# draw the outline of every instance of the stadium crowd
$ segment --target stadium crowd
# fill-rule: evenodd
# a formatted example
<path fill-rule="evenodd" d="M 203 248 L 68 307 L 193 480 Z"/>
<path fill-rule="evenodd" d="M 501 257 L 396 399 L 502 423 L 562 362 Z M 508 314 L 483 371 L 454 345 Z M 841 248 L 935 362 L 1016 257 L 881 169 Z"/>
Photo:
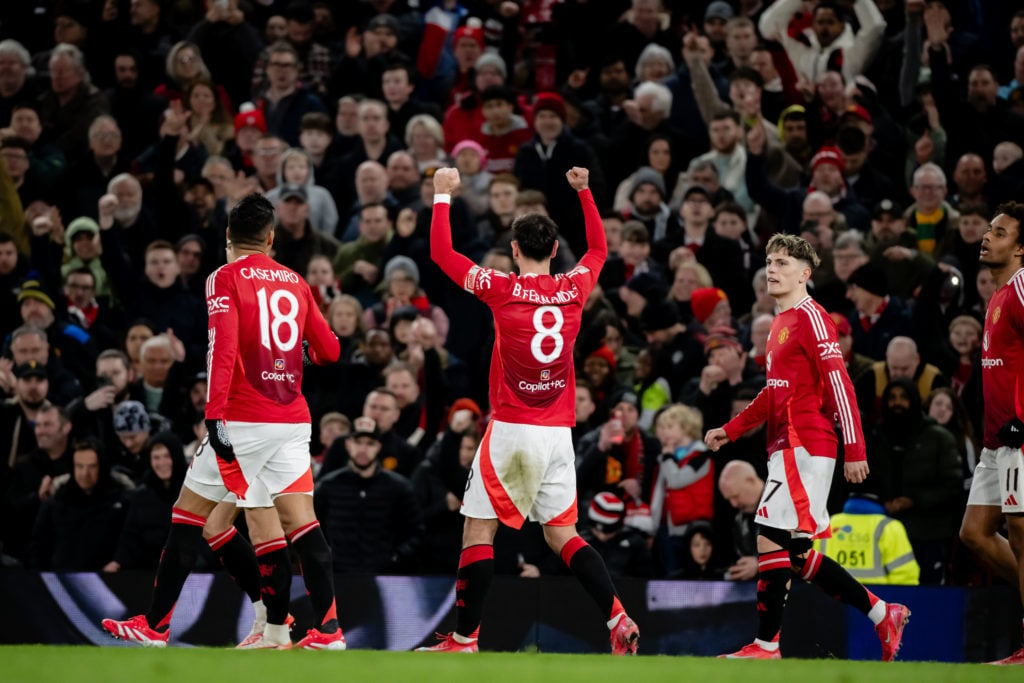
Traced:
<path fill-rule="evenodd" d="M 740 411 L 765 384 L 765 345 L 774 310 L 763 271 L 763 247 L 772 232 L 796 232 L 814 244 L 821 258 L 811 293 L 834 318 L 868 438 L 869 479 L 855 488 L 836 478 L 829 507 L 846 530 L 864 522 L 886 560 L 860 575 L 865 581 L 973 584 L 994 580 L 956 538 L 979 449 L 981 323 L 994 285 L 979 261 L 980 241 L 999 203 L 1024 196 L 1024 2 L 944 2 L 937 0 L 510 0 L 314 2 L 303 0 L 39 0 L 5 4 L 0 14 L 0 432 L 2 562 L 52 570 L 153 570 L 170 524 L 170 509 L 205 427 L 207 320 L 205 278 L 224 261 L 226 212 L 250 192 L 264 192 L 278 210 L 274 258 L 304 275 L 343 349 L 337 365 L 306 368 L 302 386 L 314 418 L 315 505 L 339 572 L 454 573 L 461 545 L 461 492 L 486 423 L 493 322 L 485 305 L 444 278 L 428 253 L 433 170 L 454 164 L 463 182 L 450 210 L 455 248 L 486 268 L 511 271 L 510 223 L 525 212 L 546 212 L 561 228 L 555 268 L 566 272 L 586 249 L 582 213 L 563 176 L 570 166 L 587 167 L 611 253 L 589 302 L 575 353 L 578 502 L 585 535 L 616 576 L 749 580 L 757 575 L 753 519 L 768 465 L 763 427 L 711 454 L 701 436 Z M 497 571 L 527 577 L 562 571 L 534 524 L 519 532 L 501 531 L 496 546 Z M 377 422 L 374 438 L 346 438 L 360 415 Z M 856 551 L 839 558 L 856 569 Z"/>

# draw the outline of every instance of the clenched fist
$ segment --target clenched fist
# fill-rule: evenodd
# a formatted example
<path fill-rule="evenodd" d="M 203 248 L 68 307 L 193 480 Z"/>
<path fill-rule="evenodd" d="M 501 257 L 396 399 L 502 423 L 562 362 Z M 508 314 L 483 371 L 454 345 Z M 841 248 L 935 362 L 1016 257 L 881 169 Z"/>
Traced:
<path fill-rule="evenodd" d="M 440 168 L 435 173 L 433 177 L 434 190 L 435 194 L 447 194 L 451 195 L 461 184 L 459 172 L 456 168 Z"/>
<path fill-rule="evenodd" d="M 579 192 L 587 188 L 589 180 L 589 171 L 587 168 L 579 167 L 572 167 L 566 174 L 566 178 L 573 189 Z"/>

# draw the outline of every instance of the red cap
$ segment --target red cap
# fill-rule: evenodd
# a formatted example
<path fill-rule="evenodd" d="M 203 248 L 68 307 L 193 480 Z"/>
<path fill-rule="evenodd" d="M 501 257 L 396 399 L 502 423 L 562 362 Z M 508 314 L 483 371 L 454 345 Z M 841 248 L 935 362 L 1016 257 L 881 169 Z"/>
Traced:
<path fill-rule="evenodd" d="M 469 38 L 476 41 L 482 51 L 485 46 L 482 28 L 478 26 L 466 25 L 457 29 L 454 34 L 453 47 L 457 45 L 462 38 Z"/>
<path fill-rule="evenodd" d="M 563 99 L 559 94 L 551 92 L 546 92 L 537 94 L 533 110 L 534 114 L 542 110 L 549 110 L 555 113 L 563 122 L 567 120 L 566 107 Z"/>
<path fill-rule="evenodd" d="M 607 345 L 603 345 L 589 354 L 587 358 L 595 357 L 604 359 L 608 364 L 611 371 L 614 372 L 616 368 L 616 360 L 613 352 L 609 349 Z"/>
<path fill-rule="evenodd" d="M 841 152 L 837 146 L 826 145 L 820 148 L 811 161 L 811 168 L 812 174 L 820 164 L 831 164 L 838 168 L 841 175 L 844 171 L 845 167 Z"/>
<path fill-rule="evenodd" d="M 872 123 L 872 119 L 869 113 L 864 107 L 858 104 L 850 104 L 846 109 L 842 116 L 852 116 L 861 119 L 870 125 Z"/>
<path fill-rule="evenodd" d="M 702 324 L 710 317 L 715 307 L 720 301 L 728 299 L 726 293 L 718 288 L 710 287 L 695 290 L 690 297 L 691 308 L 697 321 Z"/>

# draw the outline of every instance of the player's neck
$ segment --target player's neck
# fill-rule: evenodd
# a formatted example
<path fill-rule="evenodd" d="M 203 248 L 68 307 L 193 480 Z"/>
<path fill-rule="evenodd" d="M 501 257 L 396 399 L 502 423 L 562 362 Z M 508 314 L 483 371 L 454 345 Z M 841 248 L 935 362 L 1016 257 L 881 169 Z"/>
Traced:
<path fill-rule="evenodd" d="M 775 297 L 776 304 L 780 313 L 790 309 L 797 305 L 801 301 L 808 296 L 806 285 L 799 285 L 789 292 Z"/>
<path fill-rule="evenodd" d="M 1020 262 L 1014 262 L 1012 261 L 1002 266 L 990 266 L 990 271 L 997 290 L 1006 285 L 1009 280 L 1022 266 Z"/>
<path fill-rule="evenodd" d="M 227 262 L 232 263 L 247 256 L 256 255 L 265 255 L 268 253 L 261 249 L 243 248 L 232 245 L 227 248 Z"/>
<path fill-rule="evenodd" d="M 520 257 L 517 265 L 519 266 L 520 276 L 529 275 L 550 275 L 550 258 L 543 261 L 536 261 Z"/>

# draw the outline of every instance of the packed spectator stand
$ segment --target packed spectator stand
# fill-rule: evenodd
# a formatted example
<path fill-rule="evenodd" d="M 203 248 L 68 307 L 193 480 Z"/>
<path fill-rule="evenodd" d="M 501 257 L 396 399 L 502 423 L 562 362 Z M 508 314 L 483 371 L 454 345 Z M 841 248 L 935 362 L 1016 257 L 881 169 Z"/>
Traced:
<path fill-rule="evenodd" d="M 964 3 L 933 0 L 601 0 L 336 0 L 41 0 L 5 3 L 0 12 L 0 506 L 0 563 L 57 571 L 154 569 L 187 464 L 204 435 L 206 345 L 205 278 L 224 261 L 226 214 L 244 195 L 262 191 L 277 207 L 275 259 L 304 275 L 343 349 L 338 364 L 306 369 L 302 387 L 313 414 L 316 505 L 339 572 L 454 574 L 461 540 L 460 502 L 469 465 L 486 425 L 493 322 L 487 307 L 443 276 L 428 253 L 434 169 L 454 164 L 463 179 L 450 211 L 455 248 L 486 268 L 512 270 L 511 222 L 522 213 L 546 212 L 561 228 L 554 269 L 565 273 L 586 250 L 582 213 L 564 174 L 571 165 L 587 167 L 611 252 L 588 304 L 575 351 L 578 501 L 584 532 L 617 576 L 747 580 L 756 574 L 752 511 L 767 462 L 763 428 L 711 454 L 701 437 L 736 414 L 765 385 L 765 341 L 774 311 L 762 268 L 766 239 L 776 232 L 800 234 L 819 251 L 811 293 L 832 315 L 858 399 L 872 473 L 863 485 L 850 487 L 837 466 L 829 511 L 869 512 L 902 523 L 925 584 L 977 585 L 995 581 L 957 540 L 981 429 L 980 344 L 992 277 L 978 262 L 981 238 L 999 203 L 1024 198 L 1024 0 Z M 520 532 L 500 531 L 496 545 L 497 571 L 526 577 L 563 572 L 533 524 Z M 359 452 L 345 437 L 362 414 L 374 418 L 382 434 L 377 454 Z M 377 458 L 369 477 L 348 466 L 349 458 Z"/>

